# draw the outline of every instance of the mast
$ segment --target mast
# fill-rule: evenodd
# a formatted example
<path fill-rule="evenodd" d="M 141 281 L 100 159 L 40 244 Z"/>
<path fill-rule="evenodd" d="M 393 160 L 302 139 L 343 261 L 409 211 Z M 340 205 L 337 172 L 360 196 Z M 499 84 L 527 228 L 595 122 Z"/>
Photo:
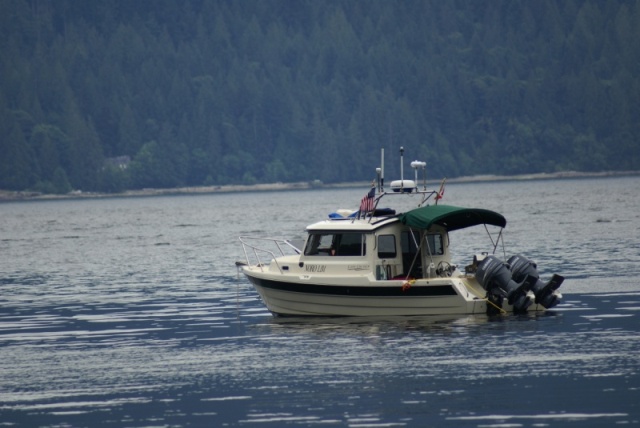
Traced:
<path fill-rule="evenodd" d="M 401 162 L 400 169 L 402 183 L 404 181 L 403 170 L 403 159 L 404 149 L 402 145 L 400 148 L 400 158 Z"/>
<path fill-rule="evenodd" d="M 384 148 L 381 148 L 381 170 L 380 191 L 383 192 L 384 190 Z"/>

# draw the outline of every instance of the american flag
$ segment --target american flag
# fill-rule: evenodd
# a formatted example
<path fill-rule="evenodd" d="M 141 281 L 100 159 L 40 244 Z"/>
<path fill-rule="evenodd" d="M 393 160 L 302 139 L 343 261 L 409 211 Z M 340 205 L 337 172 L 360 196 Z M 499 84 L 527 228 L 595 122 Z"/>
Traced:
<path fill-rule="evenodd" d="M 375 192 L 375 187 L 372 187 L 368 193 L 361 201 L 360 207 L 360 211 L 361 213 L 365 213 L 373 210 L 374 208 Z"/>

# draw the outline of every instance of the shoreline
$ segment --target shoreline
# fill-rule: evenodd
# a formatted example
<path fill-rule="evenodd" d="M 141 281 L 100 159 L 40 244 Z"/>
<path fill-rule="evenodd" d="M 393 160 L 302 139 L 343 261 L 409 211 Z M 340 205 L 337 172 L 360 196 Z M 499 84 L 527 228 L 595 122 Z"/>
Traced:
<path fill-rule="evenodd" d="M 93 199 L 174 195 L 212 194 L 219 193 L 278 191 L 320 189 L 360 187 L 365 187 L 369 185 L 369 181 L 326 184 L 311 182 L 275 183 L 268 183 L 248 185 L 225 185 L 167 188 L 161 189 L 151 188 L 136 190 L 129 190 L 118 193 L 108 193 L 73 191 L 67 194 L 42 194 L 37 192 L 23 191 L 12 191 L 0 190 L 0 202 L 43 200 L 85 199 Z M 553 173 L 538 173 L 504 176 L 486 174 L 488 175 L 465 176 L 447 179 L 447 184 L 466 183 L 474 183 L 560 179 L 601 178 L 631 176 L 640 175 L 640 171 L 613 171 L 591 172 L 564 171 Z M 431 185 L 438 186 L 441 180 L 433 180 Z"/>

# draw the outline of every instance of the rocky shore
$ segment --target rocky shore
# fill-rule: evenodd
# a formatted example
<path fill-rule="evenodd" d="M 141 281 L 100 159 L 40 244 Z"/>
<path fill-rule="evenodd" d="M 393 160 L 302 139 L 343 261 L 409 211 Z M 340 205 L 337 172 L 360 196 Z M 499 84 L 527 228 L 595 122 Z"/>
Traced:
<path fill-rule="evenodd" d="M 143 197 L 165 195 L 198 194 L 270 191 L 301 190 L 316 188 L 332 188 L 367 187 L 371 182 L 359 182 L 326 184 L 316 181 L 311 182 L 277 183 L 270 183 L 247 185 L 234 185 L 212 186 L 184 187 L 177 188 L 129 190 L 121 193 L 104 193 L 73 191 L 65 195 L 53 194 L 45 194 L 27 191 L 12 191 L 0 190 L 0 201 L 71 199 L 81 199 L 123 197 Z M 447 184 L 474 182 L 517 181 L 555 179 L 569 179 L 582 178 L 628 176 L 640 175 L 640 171 L 610 171 L 589 173 L 585 172 L 567 171 L 552 173 L 541 173 L 509 176 L 489 175 L 466 176 L 448 179 Z M 440 180 L 429 183 L 433 186 L 438 187 Z"/>

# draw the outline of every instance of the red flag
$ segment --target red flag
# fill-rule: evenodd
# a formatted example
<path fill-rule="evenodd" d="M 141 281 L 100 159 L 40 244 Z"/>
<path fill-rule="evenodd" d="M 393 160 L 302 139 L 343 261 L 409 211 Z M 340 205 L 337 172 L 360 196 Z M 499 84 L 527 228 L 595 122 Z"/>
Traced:
<path fill-rule="evenodd" d="M 361 201 L 360 207 L 360 211 L 361 213 L 365 213 L 373 210 L 374 208 L 375 192 L 375 187 L 372 187 L 368 193 Z"/>
<path fill-rule="evenodd" d="M 445 185 L 446 179 L 443 179 L 439 190 L 436 194 L 435 199 L 437 205 L 437 201 L 443 198 L 445 190 Z"/>

